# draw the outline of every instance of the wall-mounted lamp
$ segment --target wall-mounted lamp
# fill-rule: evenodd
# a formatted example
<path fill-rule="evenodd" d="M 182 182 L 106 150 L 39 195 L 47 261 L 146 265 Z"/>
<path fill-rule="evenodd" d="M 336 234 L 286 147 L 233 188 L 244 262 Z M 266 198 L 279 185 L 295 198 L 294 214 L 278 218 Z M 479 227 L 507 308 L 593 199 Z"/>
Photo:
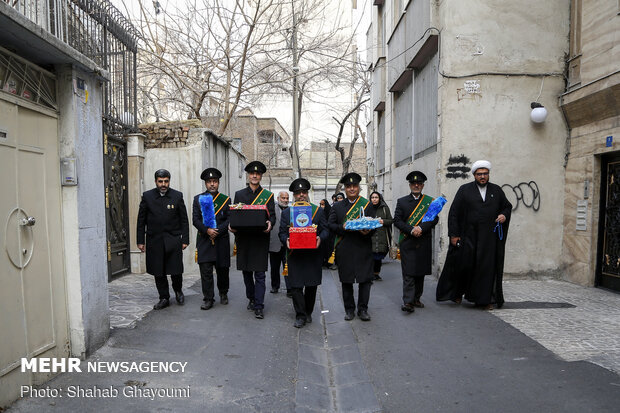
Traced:
<path fill-rule="evenodd" d="M 537 102 L 532 102 L 531 105 L 532 110 L 530 116 L 532 121 L 536 123 L 543 123 L 546 119 L 547 115 L 547 111 L 545 107 L 541 104 Z"/>

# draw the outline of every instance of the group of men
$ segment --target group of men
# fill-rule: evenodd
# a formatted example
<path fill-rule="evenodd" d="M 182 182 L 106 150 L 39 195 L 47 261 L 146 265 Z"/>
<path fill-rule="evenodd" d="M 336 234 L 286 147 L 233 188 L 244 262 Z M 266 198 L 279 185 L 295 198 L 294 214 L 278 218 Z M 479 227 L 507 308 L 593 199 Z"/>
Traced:
<path fill-rule="evenodd" d="M 228 304 L 229 272 L 231 262 L 229 232 L 235 235 L 237 269 L 243 273 L 248 306 L 258 319 L 264 318 L 265 277 L 271 260 L 271 293 L 277 293 L 280 286 L 280 267 L 286 263 L 288 274 L 285 278 L 287 294 L 292 299 L 295 316 L 294 326 L 300 328 L 311 322 L 316 299 L 317 287 L 321 284 L 323 256 L 319 245 L 328 241 L 330 233 L 335 235 L 334 251 L 342 292 L 346 320 L 352 320 L 357 315 L 363 321 L 370 321 L 368 306 L 373 277 L 372 230 L 348 230 L 345 223 L 364 215 L 370 216 L 369 201 L 360 196 L 361 175 L 349 172 L 339 181 L 344 187 L 343 199 L 335 202 L 328 216 L 309 199 L 310 182 L 303 178 L 294 179 L 289 188 L 295 203 L 312 206 L 312 222 L 316 227 L 316 249 L 291 249 L 289 242 L 291 211 L 288 207 L 288 193 L 281 191 L 276 204 L 272 193 L 261 187 L 260 182 L 267 169 L 260 161 L 253 161 L 246 165 L 247 186 L 235 193 L 233 204 L 263 205 L 267 212 L 267 219 L 262 230 L 244 230 L 232 228 L 229 222 L 231 199 L 218 191 L 222 172 L 214 168 L 206 168 L 201 175 L 206 191 L 193 197 L 192 222 L 197 230 L 196 249 L 201 278 L 203 301 L 200 309 L 209 310 L 215 304 L 214 269 L 217 276 L 217 286 L 221 304 Z M 460 304 L 462 297 L 488 309 L 503 304 L 501 281 L 505 240 L 512 207 L 500 187 L 489 182 L 490 162 L 478 161 L 471 167 L 476 181 L 461 186 L 451 205 L 448 221 L 450 245 L 444 270 L 438 283 L 437 300 L 451 300 Z M 157 311 L 170 305 L 170 297 L 167 275 L 170 274 L 177 304 L 183 305 L 185 300 L 182 290 L 183 251 L 189 244 L 189 222 L 182 194 L 170 188 L 170 173 L 162 169 L 155 173 L 155 188 L 143 194 L 139 209 L 137 238 L 138 248 L 146 254 L 147 272 L 154 275 L 160 299 L 154 307 Z M 420 171 L 413 171 L 406 176 L 411 194 L 398 199 L 394 216 L 394 224 L 400 231 L 399 243 L 403 283 L 403 298 L 402 311 L 409 313 L 424 307 L 421 301 L 424 285 L 424 276 L 432 273 L 432 231 L 439 219 L 423 220 L 434 198 L 422 193 L 427 176 Z M 206 195 L 211 196 L 216 225 L 206 226 L 200 198 Z M 354 283 L 358 285 L 357 304 L 354 295 Z"/>

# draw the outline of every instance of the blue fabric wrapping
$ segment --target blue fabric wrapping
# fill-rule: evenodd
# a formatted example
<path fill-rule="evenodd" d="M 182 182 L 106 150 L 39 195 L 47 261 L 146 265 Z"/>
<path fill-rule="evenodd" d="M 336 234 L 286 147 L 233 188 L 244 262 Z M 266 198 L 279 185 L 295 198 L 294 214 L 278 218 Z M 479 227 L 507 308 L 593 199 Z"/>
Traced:
<path fill-rule="evenodd" d="M 447 202 L 446 198 L 444 196 L 440 196 L 432 201 L 429 207 L 422 220 L 422 222 L 429 222 L 434 220 L 438 215 L 441 211 L 443 207 Z"/>
<path fill-rule="evenodd" d="M 501 223 L 499 222 L 498 221 L 494 229 L 494 232 L 497 232 L 499 240 L 502 241 L 503 239 L 503 228 Z"/>
<path fill-rule="evenodd" d="M 209 194 L 204 195 L 199 195 L 199 201 L 200 205 L 203 219 L 203 224 L 208 228 L 217 228 L 217 226 L 212 196 Z"/>

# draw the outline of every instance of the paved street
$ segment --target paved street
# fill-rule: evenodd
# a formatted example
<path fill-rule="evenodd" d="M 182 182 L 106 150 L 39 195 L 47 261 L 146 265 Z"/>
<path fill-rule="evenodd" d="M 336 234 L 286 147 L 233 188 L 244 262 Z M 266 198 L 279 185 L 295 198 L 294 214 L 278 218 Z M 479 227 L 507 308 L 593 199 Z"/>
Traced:
<path fill-rule="evenodd" d="M 110 283 L 110 297 L 112 330 L 109 342 L 86 361 L 164 361 L 187 362 L 185 373 L 65 373 L 42 386 L 60 390 L 65 397 L 42 397 L 22 399 L 13 405 L 11 412 L 74 411 L 125 411 L 330 412 L 513 412 L 534 411 L 557 412 L 618 411 L 620 400 L 620 295 L 601 290 L 585 288 L 554 280 L 512 279 L 505 281 L 506 307 L 489 313 L 468 305 L 434 302 L 435 281 L 427 277 L 424 308 L 411 315 L 400 312 L 401 286 L 399 262 L 387 262 L 382 272 L 384 281 L 373 284 L 370 303 L 371 322 L 345 322 L 336 271 L 325 271 L 313 323 L 300 330 L 291 327 L 294 320 L 291 302 L 283 293 L 266 295 L 265 320 L 258 320 L 247 310 L 241 273 L 232 271 L 229 306 L 217 305 L 210 311 L 200 311 L 200 285 L 196 273 L 185 277 L 187 304 L 155 312 L 150 310 L 157 297 L 150 275 L 129 275 Z M 66 397 L 67 388 L 78 385 L 84 388 L 190 388 L 190 397 L 129 397 L 122 394 L 109 398 Z"/>

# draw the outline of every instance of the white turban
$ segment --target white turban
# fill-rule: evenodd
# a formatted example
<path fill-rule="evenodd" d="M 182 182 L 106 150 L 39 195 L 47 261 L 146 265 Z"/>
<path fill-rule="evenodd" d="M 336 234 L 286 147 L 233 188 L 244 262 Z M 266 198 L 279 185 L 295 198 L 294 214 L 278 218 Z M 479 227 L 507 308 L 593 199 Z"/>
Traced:
<path fill-rule="evenodd" d="M 485 160 L 479 160 L 475 162 L 474 162 L 471 169 L 472 173 L 475 173 L 477 169 L 482 169 L 480 168 L 491 170 L 491 164 L 489 161 Z"/>

